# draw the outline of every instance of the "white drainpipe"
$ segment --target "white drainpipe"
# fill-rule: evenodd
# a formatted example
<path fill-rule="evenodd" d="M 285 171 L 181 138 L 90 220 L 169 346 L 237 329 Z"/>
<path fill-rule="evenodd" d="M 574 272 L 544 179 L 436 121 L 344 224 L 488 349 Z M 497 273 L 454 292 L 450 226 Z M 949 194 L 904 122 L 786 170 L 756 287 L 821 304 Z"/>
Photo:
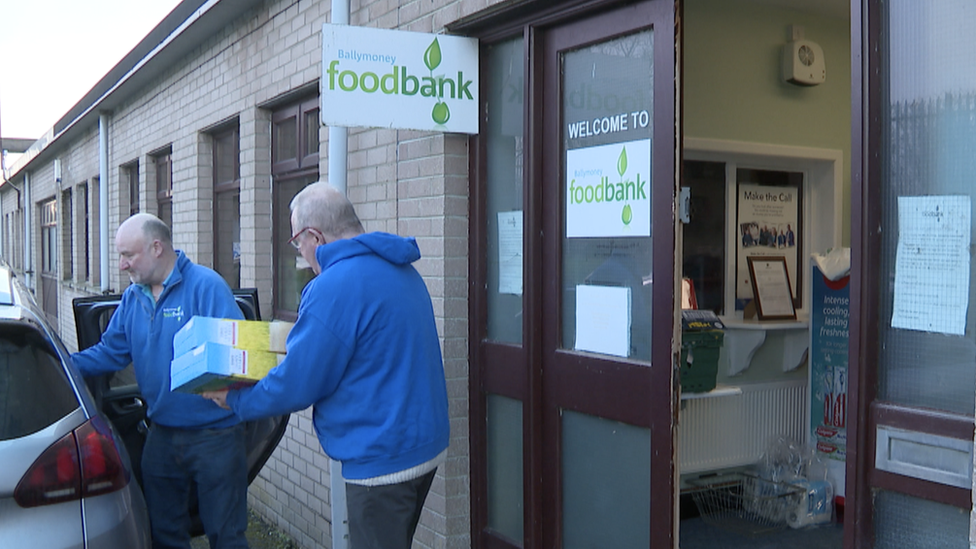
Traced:
<path fill-rule="evenodd" d="M 100 258 L 99 271 L 100 289 L 103 293 L 109 289 L 109 252 L 108 219 L 109 202 L 108 197 L 109 183 L 108 160 L 108 116 L 100 113 L 98 122 L 99 140 L 99 249 Z"/>
<path fill-rule="evenodd" d="M 23 218 L 25 240 L 23 248 L 24 254 L 24 263 L 25 283 L 28 288 L 34 289 L 32 254 L 32 210 L 32 175 L 29 171 L 24 174 L 23 194 L 24 193 L 23 203 L 24 219 Z"/>
<path fill-rule="evenodd" d="M 331 509 L 332 541 L 332 549 L 348 549 L 349 545 L 348 528 L 348 516 L 346 498 L 345 482 L 341 474 L 341 465 L 338 461 L 330 459 L 330 488 L 332 504 Z M 347 191 L 347 160 L 348 150 L 347 127 L 329 126 L 329 181 L 332 186 L 345 195 Z M 349 0 L 331 0 L 331 24 L 349 25 Z"/>

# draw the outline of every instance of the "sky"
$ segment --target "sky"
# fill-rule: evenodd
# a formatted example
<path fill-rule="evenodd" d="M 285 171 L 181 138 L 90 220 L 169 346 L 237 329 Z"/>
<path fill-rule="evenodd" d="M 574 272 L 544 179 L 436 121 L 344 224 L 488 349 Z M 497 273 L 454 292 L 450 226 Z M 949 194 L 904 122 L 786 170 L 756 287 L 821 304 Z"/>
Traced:
<path fill-rule="evenodd" d="M 0 89 L 0 133 L 3 137 L 37 139 L 47 131 L 174 8 L 181 0 L 0 0 Z"/>

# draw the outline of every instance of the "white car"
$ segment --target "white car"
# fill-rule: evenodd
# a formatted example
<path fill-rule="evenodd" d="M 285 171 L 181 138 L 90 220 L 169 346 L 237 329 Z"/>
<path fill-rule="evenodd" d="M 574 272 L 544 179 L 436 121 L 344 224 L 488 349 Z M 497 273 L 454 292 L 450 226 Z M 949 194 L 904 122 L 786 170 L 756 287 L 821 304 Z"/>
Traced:
<path fill-rule="evenodd" d="M 149 549 L 152 545 L 145 503 L 139 485 L 139 463 L 146 425 L 146 407 L 131 374 L 131 367 L 115 375 L 85 380 L 77 373 L 61 340 L 49 326 L 30 293 L 6 267 L 0 266 L 0 465 L 0 547 Z M 85 348 L 97 342 L 119 302 L 120 295 L 76 299 L 74 305 L 80 348 Z M 283 435 L 289 416 L 247 423 L 249 480 L 253 480 Z M 238 292 L 242 310 L 247 318 L 259 318 L 255 291 Z M 193 535 L 203 534 L 199 519 L 195 517 Z"/>

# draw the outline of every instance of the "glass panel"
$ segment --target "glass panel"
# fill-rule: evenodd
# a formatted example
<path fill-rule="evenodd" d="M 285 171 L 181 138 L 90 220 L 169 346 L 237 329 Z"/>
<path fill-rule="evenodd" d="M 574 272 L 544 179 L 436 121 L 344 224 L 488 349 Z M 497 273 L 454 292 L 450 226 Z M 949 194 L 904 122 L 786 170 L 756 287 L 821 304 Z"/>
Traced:
<path fill-rule="evenodd" d="M 214 157 L 215 173 L 214 182 L 215 186 L 236 182 L 239 178 L 239 158 L 237 146 L 238 142 L 237 131 L 235 130 L 230 132 L 219 134 L 214 137 Z"/>
<path fill-rule="evenodd" d="M 692 280 L 699 309 L 711 310 L 717 314 L 724 314 L 724 299 L 725 269 L 726 185 L 725 164 L 720 162 L 686 161 L 684 165 L 682 185 L 690 188 L 691 195 L 690 210 L 690 223 L 683 225 L 683 276 Z"/>
<path fill-rule="evenodd" d="M 486 104 L 488 115 L 485 137 L 487 145 L 487 268 L 487 289 L 488 339 L 508 343 L 522 344 L 522 331 L 523 175 L 523 40 L 519 38 L 487 48 L 489 89 Z"/>
<path fill-rule="evenodd" d="M 564 236 L 562 252 L 562 347 L 646 360 L 650 360 L 651 338 L 651 279 L 652 255 L 650 186 L 653 114 L 653 32 L 648 30 L 568 53 L 562 58 L 564 83 L 562 87 L 564 186 Z"/>
<path fill-rule="evenodd" d="M 276 295 L 275 310 L 297 312 L 302 289 L 315 276 L 299 252 L 286 242 L 291 237 L 290 214 L 289 206 L 293 197 L 305 186 L 317 180 L 313 175 L 299 178 L 279 180 L 274 183 L 274 208 L 276 271 Z"/>
<path fill-rule="evenodd" d="M 878 491 L 874 500 L 875 506 L 874 524 L 876 540 L 875 549 L 924 549 L 969 548 L 969 510 L 917 498 L 893 492 Z"/>
<path fill-rule="evenodd" d="M 215 203 L 215 223 L 216 227 L 215 244 L 215 270 L 221 275 L 231 288 L 240 288 L 240 233 L 240 193 L 236 191 L 217 193 Z"/>
<path fill-rule="evenodd" d="M 650 547 L 650 455 L 651 443 L 650 430 L 571 411 L 563 410 L 562 417 L 563 548 L 567 549 L 601 547 Z"/>
<path fill-rule="evenodd" d="M 156 188 L 158 197 L 162 197 L 171 196 L 172 186 L 171 180 L 172 176 L 171 156 L 167 154 L 156 158 Z"/>
<path fill-rule="evenodd" d="M 126 175 L 128 183 L 130 210 L 130 215 L 140 212 L 139 201 L 138 166 L 138 161 L 129 165 L 126 169 Z"/>
<path fill-rule="evenodd" d="M 487 399 L 487 446 L 488 526 L 497 532 L 520 544 L 523 538 L 523 497 L 523 458 L 522 403 L 517 400 L 497 395 L 488 394 Z"/>
<path fill-rule="evenodd" d="M 305 132 L 304 147 L 304 156 L 315 154 L 319 153 L 319 131 L 320 127 L 319 120 L 319 110 L 315 109 L 304 113 L 304 128 Z"/>
<path fill-rule="evenodd" d="M 75 409 L 79 404 L 58 358 L 43 339 L 33 332 L 14 327 L 7 327 L 0 339 L 0 442 L 25 436 L 45 428 Z"/>
<path fill-rule="evenodd" d="M 277 163 L 282 161 L 296 158 L 297 154 L 297 129 L 295 117 L 290 117 L 276 124 L 274 128 L 275 133 L 274 135 L 273 162 Z"/>
<path fill-rule="evenodd" d="M 158 207 L 158 218 L 164 222 L 167 226 L 172 227 L 172 199 L 170 198 L 160 200 Z"/>
<path fill-rule="evenodd" d="M 739 255 L 736 259 L 737 272 L 736 289 L 736 310 L 743 310 L 753 296 L 747 257 L 774 256 L 785 257 L 795 308 L 802 307 L 803 284 L 802 239 L 797 236 L 802 234 L 803 213 L 803 173 L 737 168 L 736 173 L 737 218 L 736 223 L 739 228 Z"/>
<path fill-rule="evenodd" d="M 892 328 L 895 299 L 920 300 L 930 292 L 925 281 L 896 294 L 897 252 L 900 237 L 899 222 L 914 219 L 899 209 L 899 197 L 927 197 L 938 202 L 949 196 L 962 197 L 967 206 L 976 192 L 976 97 L 976 71 L 962 70 L 976 45 L 976 34 L 970 31 L 971 18 L 959 16 L 972 5 L 968 2 L 917 2 L 898 0 L 882 4 L 885 8 L 881 42 L 883 95 L 879 111 L 882 117 L 882 241 L 880 286 L 879 397 L 885 400 L 910 406 L 928 407 L 972 416 L 975 403 L 973 387 L 976 382 L 976 343 L 972 336 L 976 328 L 976 287 L 971 282 L 971 250 L 959 250 L 970 270 L 960 281 L 944 276 L 950 271 L 937 269 L 947 283 L 938 293 L 951 297 L 953 290 L 962 294 L 954 302 L 968 301 L 957 318 L 964 325 L 966 336 L 943 333 L 946 329 L 926 329 L 917 322 L 899 323 L 902 328 Z M 966 238 L 973 239 L 971 213 L 959 218 Z M 932 311 L 937 317 L 947 318 L 949 306 Z M 951 242 L 947 239 L 937 239 L 940 244 Z"/>

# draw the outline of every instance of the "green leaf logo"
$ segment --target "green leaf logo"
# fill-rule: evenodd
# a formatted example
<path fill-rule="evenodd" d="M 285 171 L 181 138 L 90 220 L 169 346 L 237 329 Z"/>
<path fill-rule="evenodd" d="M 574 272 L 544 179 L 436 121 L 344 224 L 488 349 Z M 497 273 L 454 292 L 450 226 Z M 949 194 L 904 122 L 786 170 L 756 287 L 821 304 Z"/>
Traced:
<path fill-rule="evenodd" d="M 435 38 L 424 54 L 424 61 L 428 69 L 432 71 L 441 64 L 442 55 L 437 38 Z"/>
<path fill-rule="evenodd" d="M 633 217 L 632 213 L 632 209 L 630 205 L 626 204 L 623 208 L 621 218 L 624 224 L 627 225 L 631 222 Z"/>
<path fill-rule="evenodd" d="M 450 118 L 450 111 L 446 103 L 442 102 L 439 102 L 433 107 L 431 116 L 434 121 L 438 124 L 445 124 Z"/>
<path fill-rule="evenodd" d="M 623 177 L 623 176 L 627 169 L 627 159 L 626 148 L 624 147 L 621 152 L 618 158 L 617 169 L 620 176 Z"/>

